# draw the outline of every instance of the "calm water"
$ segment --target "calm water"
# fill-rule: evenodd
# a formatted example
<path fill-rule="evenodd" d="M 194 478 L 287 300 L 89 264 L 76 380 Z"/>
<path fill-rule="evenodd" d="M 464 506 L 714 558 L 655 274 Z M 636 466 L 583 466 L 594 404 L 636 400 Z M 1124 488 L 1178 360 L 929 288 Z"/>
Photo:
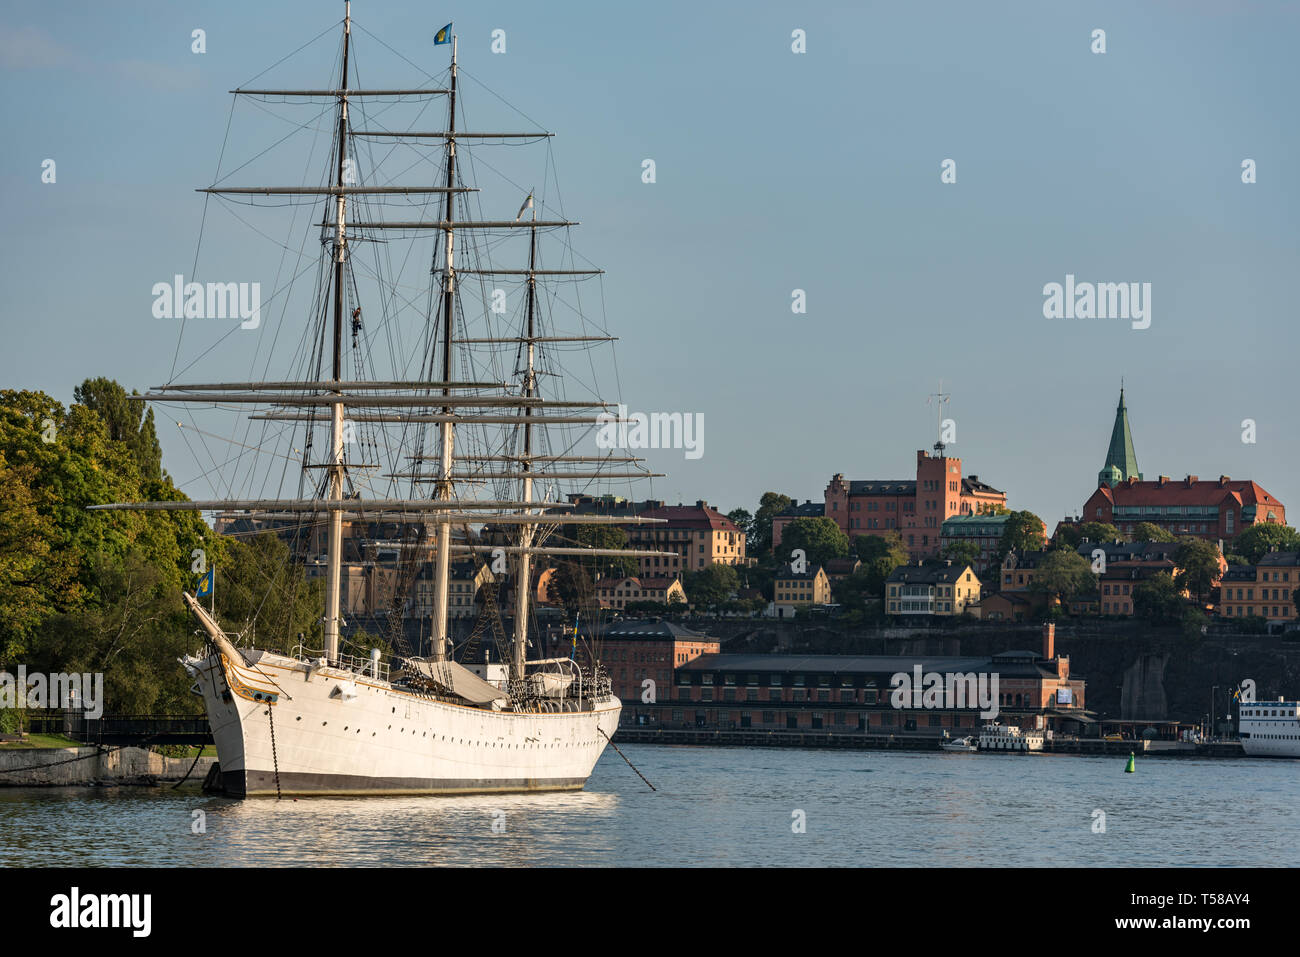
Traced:
<path fill-rule="evenodd" d="M 191 865 L 542 865 L 713 866 L 1016 865 L 1299 865 L 1300 861 L 1300 761 L 1139 759 L 1136 774 L 1123 774 L 1124 758 L 690 748 L 627 745 L 622 749 L 660 790 L 652 793 L 612 751 L 606 751 L 585 792 L 558 795 L 371 799 L 225 800 L 186 791 L 139 789 L 0 789 L 0 867 L 31 864 L 176 866 Z M 206 834 L 191 833 L 194 810 L 205 812 Z M 1106 833 L 1093 833 L 1093 809 L 1105 811 Z M 795 810 L 806 812 L 806 833 L 792 832 Z"/>

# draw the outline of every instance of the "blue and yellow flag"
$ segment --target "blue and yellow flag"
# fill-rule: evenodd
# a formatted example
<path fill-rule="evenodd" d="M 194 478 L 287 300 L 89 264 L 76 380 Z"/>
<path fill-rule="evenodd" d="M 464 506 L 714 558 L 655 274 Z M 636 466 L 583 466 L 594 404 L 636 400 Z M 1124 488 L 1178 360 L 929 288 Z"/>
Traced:
<path fill-rule="evenodd" d="M 446 44 L 451 42 L 451 32 L 452 23 L 449 23 L 439 30 L 435 36 L 434 44 L 439 45 Z"/>
<path fill-rule="evenodd" d="M 204 597 L 211 594 L 214 586 L 214 580 L 215 568 L 210 566 L 206 575 L 200 580 L 196 589 L 196 597 Z"/>

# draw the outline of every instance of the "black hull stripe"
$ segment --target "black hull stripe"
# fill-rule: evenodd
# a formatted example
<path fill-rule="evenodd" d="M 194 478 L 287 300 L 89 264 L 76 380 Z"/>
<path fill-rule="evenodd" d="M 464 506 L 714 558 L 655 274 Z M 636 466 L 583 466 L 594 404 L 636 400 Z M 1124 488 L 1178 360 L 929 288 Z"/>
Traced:
<path fill-rule="evenodd" d="M 435 795 L 573 790 L 582 789 L 587 778 L 505 779 L 490 780 L 468 779 L 382 778 L 351 775 L 299 773 L 279 773 L 279 790 L 273 771 L 243 771 L 221 772 L 220 790 L 227 796 L 240 798 L 261 796 L 294 795 Z"/>

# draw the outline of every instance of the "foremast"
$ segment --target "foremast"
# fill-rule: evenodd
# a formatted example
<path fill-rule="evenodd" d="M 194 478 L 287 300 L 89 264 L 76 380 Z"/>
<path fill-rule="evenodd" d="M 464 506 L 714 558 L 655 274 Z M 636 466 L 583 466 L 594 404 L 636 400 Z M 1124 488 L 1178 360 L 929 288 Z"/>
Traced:
<path fill-rule="evenodd" d="M 432 646 L 434 660 L 445 660 L 448 656 L 447 644 L 451 539 L 451 524 L 446 521 L 438 521 L 437 530 Z M 443 290 L 443 327 L 442 378 L 445 384 L 452 382 L 452 345 L 454 325 L 455 268 L 454 193 L 448 192 L 445 199 L 445 210 Z M 440 432 L 439 472 L 434 499 L 449 500 L 452 496 L 452 474 L 454 443 L 454 426 L 451 420 L 452 411 L 449 405 L 443 405 Z M 457 39 L 453 33 L 449 88 L 449 118 L 446 142 L 446 187 L 450 190 L 455 188 L 456 150 Z M 443 397 L 450 396 L 450 389 L 444 386 Z"/>
<path fill-rule="evenodd" d="M 346 225 L 346 194 L 344 190 L 347 166 L 346 152 L 348 108 L 348 64 L 350 37 L 350 1 L 345 6 L 344 34 L 342 52 L 342 67 L 339 97 L 338 156 L 335 185 L 338 189 L 336 200 L 336 227 L 334 249 L 334 288 L 332 354 L 333 381 L 342 382 L 342 342 L 345 262 L 347 246 Z M 330 512 L 327 542 L 326 604 L 323 625 L 327 661 L 338 661 L 339 653 L 343 511 L 336 509 Z M 344 403 L 340 401 L 333 404 L 331 411 L 331 455 L 328 472 L 328 501 L 341 501 L 343 497 L 344 471 Z"/>

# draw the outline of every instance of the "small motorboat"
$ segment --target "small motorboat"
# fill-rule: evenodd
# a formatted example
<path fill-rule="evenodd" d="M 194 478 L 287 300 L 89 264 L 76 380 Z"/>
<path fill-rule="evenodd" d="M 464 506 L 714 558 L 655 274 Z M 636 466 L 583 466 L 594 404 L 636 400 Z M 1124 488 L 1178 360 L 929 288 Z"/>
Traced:
<path fill-rule="evenodd" d="M 955 739 L 950 739 L 946 734 L 944 738 L 940 743 L 941 750 L 952 752 L 975 752 L 978 748 L 976 741 L 973 737 L 967 736 Z"/>

